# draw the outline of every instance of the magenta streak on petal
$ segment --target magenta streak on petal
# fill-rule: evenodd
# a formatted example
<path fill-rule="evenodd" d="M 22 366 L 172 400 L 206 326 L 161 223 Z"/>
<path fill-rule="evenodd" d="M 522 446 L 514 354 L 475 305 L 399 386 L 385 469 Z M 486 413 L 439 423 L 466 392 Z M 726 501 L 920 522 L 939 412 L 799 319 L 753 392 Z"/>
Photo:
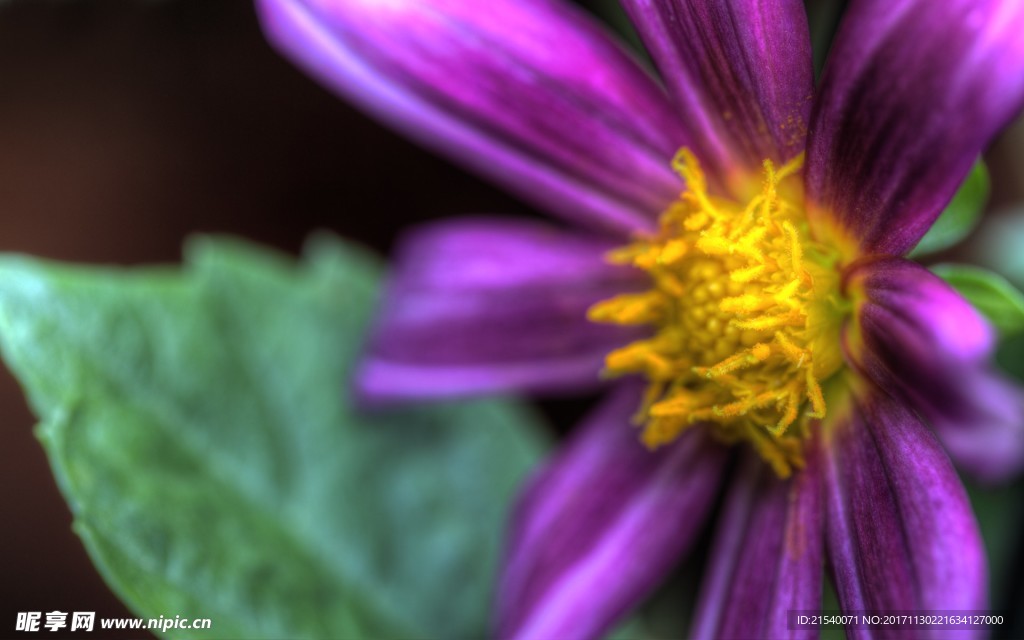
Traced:
<path fill-rule="evenodd" d="M 792 610 L 812 611 L 820 608 L 823 565 L 823 531 L 819 447 L 813 442 L 807 456 L 808 465 L 789 480 L 780 480 L 757 455 L 748 455 L 730 490 L 721 519 L 716 528 L 715 542 L 708 565 L 708 575 L 702 585 L 691 636 L 694 640 L 720 638 L 811 638 L 817 635 L 813 630 L 789 630 L 788 612 Z"/>
<path fill-rule="evenodd" d="M 531 482 L 518 503 L 510 531 L 509 549 L 499 589 L 497 635 L 503 638 L 568 640 L 599 637 L 625 613 L 638 604 L 675 566 L 695 538 L 713 501 L 725 458 L 725 449 L 708 441 L 699 430 L 694 429 L 669 446 L 652 453 L 642 445 L 629 421 L 641 398 L 642 385 L 625 384 L 578 429 L 569 443 Z"/>
<path fill-rule="evenodd" d="M 866 261 L 854 266 L 846 277 L 852 288 L 863 290 L 864 302 L 859 306 L 857 322 L 845 331 L 844 342 L 849 359 L 859 371 L 881 388 L 897 393 L 931 424 L 956 463 L 977 478 L 993 482 L 1007 478 L 1024 468 L 1024 390 L 995 372 L 990 362 L 996 335 L 986 321 L 948 284 L 915 263 L 894 257 Z"/>
<path fill-rule="evenodd" d="M 644 285 L 641 273 L 607 263 L 604 257 L 615 242 L 561 230 L 547 224 L 500 217 L 451 219 L 415 230 L 402 241 L 397 250 L 395 271 L 385 290 L 381 311 L 355 382 L 360 396 L 368 403 L 513 390 L 545 392 L 596 389 L 606 354 L 641 334 L 634 331 L 587 321 L 587 308 L 602 300 Z"/>
<path fill-rule="evenodd" d="M 579 223 L 623 233 L 652 228 L 656 217 L 680 190 L 680 182 L 669 166 L 672 155 L 691 140 L 662 90 L 599 26 L 568 4 L 543 0 L 491 0 L 485 4 L 464 0 L 260 0 L 264 29 L 279 49 L 335 91 L 407 135 L 506 186 L 528 200 Z"/>
<path fill-rule="evenodd" d="M 744 168 L 760 171 L 761 163 L 767 158 L 782 162 L 803 151 L 813 92 L 813 79 L 809 33 L 805 9 L 801 0 L 707 0 L 700 2 L 680 0 L 624 0 L 625 7 L 656 62 L 679 109 L 697 124 L 701 144 L 696 150 L 703 161 L 723 169 Z"/>
<path fill-rule="evenodd" d="M 986 562 L 981 537 L 966 494 L 938 441 L 922 423 L 901 404 L 873 387 L 869 397 L 851 399 L 851 410 L 835 418 L 828 438 L 825 472 L 827 514 L 826 535 L 828 555 L 835 577 L 838 597 L 844 611 L 907 611 L 984 610 L 986 605 Z M 852 637 L 903 637 L 907 631 L 884 627 L 875 630 L 847 629 Z"/>
<path fill-rule="evenodd" d="M 1014 117 L 1024 102 L 1024 3 L 995 0 L 863 0 L 851 3 L 833 45 L 812 116 L 808 143 L 807 182 L 812 226 L 827 235 L 830 219 L 836 221 L 860 242 L 862 253 L 904 254 L 918 242 L 950 199 L 975 160 L 996 133 Z"/>
<path fill-rule="evenodd" d="M 373 406 L 449 398 L 463 398 L 497 393 L 520 392 L 544 396 L 560 394 L 576 394 L 592 391 L 603 384 L 598 375 L 608 351 L 596 351 L 560 358 L 554 362 L 541 361 L 495 366 L 487 364 L 469 365 L 416 365 L 390 362 L 372 357 L 367 358 L 361 365 L 356 383 L 359 400 L 366 406 Z"/>

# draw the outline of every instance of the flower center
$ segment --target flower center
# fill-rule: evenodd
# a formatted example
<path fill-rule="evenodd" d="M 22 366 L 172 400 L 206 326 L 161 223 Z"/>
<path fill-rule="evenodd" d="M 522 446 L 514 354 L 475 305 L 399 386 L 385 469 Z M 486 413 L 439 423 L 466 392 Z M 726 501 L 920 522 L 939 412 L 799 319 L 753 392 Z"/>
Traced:
<path fill-rule="evenodd" d="M 836 266 L 838 254 L 810 238 L 804 213 L 802 185 L 798 175 L 803 163 L 802 155 L 777 169 L 769 159 L 764 162 L 763 189 L 746 203 L 711 196 L 699 162 L 685 147 L 672 162 L 688 187 L 662 215 L 658 232 L 609 253 L 610 262 L 637 267 L 649 273 L 652 285 L 648 291 L 620 295 L 592 306 L 587 315 L 592 321 L 628 325 L 653 325 L 653 335 L 612 352 L 606 358 L 607 375 L 643 374 L 650 384 L 635 420 L 643 427 L 641 439 L 651 449 L 670 442 L 691 425 L 707 423 L 718 438 L 729 443 L 749 441 L 783 478 L 802 465 L 803 444 L 809 432 L 806 417 L 823 418 L 827 409 L 821 383 L 843 366 L 838 337 L 844 302 L 840 299 Z"/>

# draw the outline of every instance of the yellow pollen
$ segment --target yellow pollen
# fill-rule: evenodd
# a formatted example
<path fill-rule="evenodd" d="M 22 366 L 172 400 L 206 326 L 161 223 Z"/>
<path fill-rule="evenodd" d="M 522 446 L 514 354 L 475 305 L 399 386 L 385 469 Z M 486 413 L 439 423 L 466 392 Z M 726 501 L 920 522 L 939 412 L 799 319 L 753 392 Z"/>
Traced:
<path fill-rule="evenodd" d="M 762 189 L 745 204 L 713 195 L 696 157 L 684 147 L 671 164 L 688 186 L 660 217 L 659 231 L 609 253 L 609 261 L 642 269 L 650 276 L 651 288 L 645 292 L 624 294 L 592 306 L 587 316 L 594 322 L 653 326 L 653 335 L 611 352 L 606 359 L 606 375 L 643 374 L 650 383 L 635 420 L 642 426 L 641 440 L 651 449 L 669 443 L 694 424 L 710 425 L 714 435 L 727 443 L 747 441 L 782 477 L 803 464 L 803 443 L 809 433 L 806 418 L 824 418 L 827 408 L 821 384 L 842 366 L 837 337 L 841 314 L 835 265 L 838 256 L 810 238 L 804 212 L 802 188 L 798 175 L 803 165 L 802 155 L 778 168 L 769 160 L 764 161 Z"/>

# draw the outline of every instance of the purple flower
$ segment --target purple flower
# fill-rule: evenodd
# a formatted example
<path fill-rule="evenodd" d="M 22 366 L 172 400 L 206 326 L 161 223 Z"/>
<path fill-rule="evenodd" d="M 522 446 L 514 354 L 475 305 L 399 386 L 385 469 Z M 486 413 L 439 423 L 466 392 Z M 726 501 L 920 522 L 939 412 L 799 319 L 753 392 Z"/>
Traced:
<path fill-rule="evenodd" d="M 576 392 L 615 382 L 605 401 L 528 484 L 515 511 L 499 588 L 496 633 L 505 638 L 587 638 L 600 635 L 651 592 L 687 551 L 708 515 L 722 481 L 728 486 L 692 633 L 694 637 L 782 637 L 814 635 L 788 626 L 788 611 L 818 609 L 826 570 L 846 611 L 978 610 L 986 606 L 986 566 L 977 524 L 949 458 L 985 479 L 1005 477 L 1024 460 L 1023 393 L 989 368 L 994 336 L 986 322 L 946 284 L 904 256 L 930 227 L 986 144 L 1024 103 L 1024 3 L 994 0 L 851 0 L 819 86 L 814 86 L 805 13 L 800 0 L 622 0 L 662 77 L 662 85 L 582 12 L 558 0 L 261 0 L 262 18 L 272 41 L 319 79 L 375 116 L 568 221 L 573 228 L 493 217 L 447 221 L 407 236 L 357 385 L 367 401 L 386 402 L 500 391 Z M 725 478 L 730 444 L 740 451 L 734 474 Z"/>

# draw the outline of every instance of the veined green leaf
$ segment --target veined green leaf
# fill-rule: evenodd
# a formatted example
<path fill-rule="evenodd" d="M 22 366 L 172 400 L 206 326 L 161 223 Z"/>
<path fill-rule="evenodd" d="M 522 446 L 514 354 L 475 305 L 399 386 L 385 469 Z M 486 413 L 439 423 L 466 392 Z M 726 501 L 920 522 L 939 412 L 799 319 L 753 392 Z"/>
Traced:
<path fill-rule="evenodd" d="M 337 241 L 320 238 L 299 265 L 238 242 L 205 239 L 190 244 L 184 269 L 87 269 L 16 257 L 0 258 L 0 346 L 41 421 L 38 432 L 75 519 L 75 527 L 110 586 L 142 617 L 211 618 L 209 632 L 171 631 L 171 636 L 233 638 L 482 637 L 507 506 L 517 485 L 540 454 L 534 414 L 511 402 L 485 401 L 370 414 L 356 413 L 346 390 L 376 296 L 379 268 L 372 258 Z"/>

